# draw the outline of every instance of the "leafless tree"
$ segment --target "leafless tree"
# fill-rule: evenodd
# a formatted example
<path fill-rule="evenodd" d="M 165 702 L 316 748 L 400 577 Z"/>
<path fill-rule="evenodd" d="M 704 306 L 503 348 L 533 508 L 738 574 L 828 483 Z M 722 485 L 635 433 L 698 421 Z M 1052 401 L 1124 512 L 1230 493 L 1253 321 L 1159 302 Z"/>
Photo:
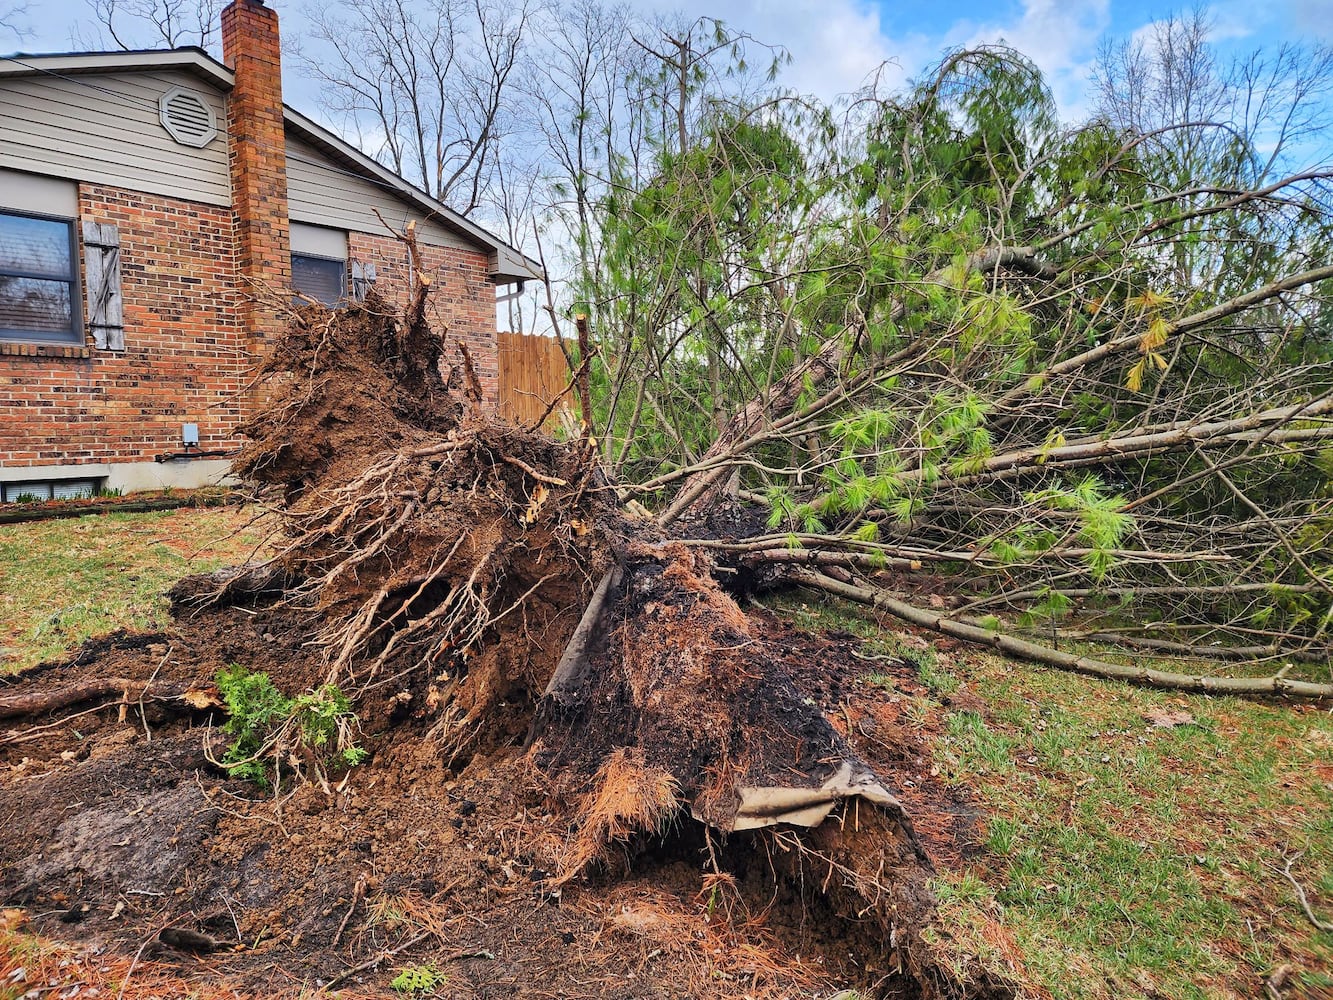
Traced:
<path fill-rule="evenodd" d="M 1138 135 L 1148 147 L 1171 158 L 1177 174 L 1198 180 L 1202 175 L 1226 176 L 1257 186 L 1265 183 L 1310 141 L 1322 135 L 1333 121 L 1328 99 L 1333 93 L 1333 48 L 1284 43 L 1272 49 L 1259 48 L 1230 60 L 1221 59 L 1213 46 L 1214 25 L 1210 13 L 1198 8 L 1187 14 L 1167 16 L 1130 40 L 1103 45 L 1094 70 L 1095 111 L 1114 127 Z"/>
<path fill-rule="evenodd" d="M 1095 113 L 1125 138 L 1129 156 L 1152 161 L 1152 174 L 1163 183 L 1163 191 L 1196 191 L 1188 200 L 1201 206 L 1213 191 L 1259 188 L 1326 154 L 1319 144 L 1333 121 L 1333 47 L 1287 43 L 1227 60 L 1220 57 L 1213 42 L 1214 24 L 1208 11 L 1198 8 L 1186 14 L 1167 16 L 1130 40 L 1102 46 L 1094 71 Z M 1180 239 L 1173 244 L 1176 279 L 1183 284 L 1210 284 L 1235 269 L 1219 242 L 1206 240 L 1207 250 L 1191 253 L 1192 242 Z M 1195 234 L 1213 223 L 1205 217 L 1191 224 Z M 1290 190 L 1285 197 L 1292 201 L 1300 196 Z"/>
<path fill-rule="evenodd" d="M 93 25 L 78 25 L 74 30 L 75 42 L 87 48 L 107 48 L 113 46 L 123 50 L 146 48 L 196 46 L 207 49 L 217 41 L 219 15 L 223 5 L 222 0 L 87 0 L 92 16 Z"/>
<path fill-rule="evenodd" d="M 362 145 L 396 171 L 466 216 L 481 207 L 493 180 L 500 143 L 513 127 L 514 113 L 511 98 L 513 75 L 523 55 L 535 6 L 534 0 L 387 0 L 352 0 L 344 5 L 311 13 L 313 29 L 302 54 L 308 73 L 323 84 L 325 108 L 359 136 Z"/>
<path fill-rule="evenodd" d="M 554 220 L 560 221 L 581 274 L 591 273 L 594 267 L 596 202 L 610 189 L 612 164 L 634 159 L 635 143 L 629 111 L 634 99 L 631 81 L 643 64 L 631 41 L 638 18 L 624 5 L 606 6 L 594 0 L 581 0 L 555 13 L 549 11 L 542 21 L 541 59 L 530 60 L 521 84 L 533 131 L 540 137 L 548 208 Z"/>
<path fill-rule="evenodd" d="M 28 11 L 28 6 L 23 4 L 0 6 L 0 38 L 11 35 L 17 39 L 23 38 L 29 33 L 24 19 Z"/>

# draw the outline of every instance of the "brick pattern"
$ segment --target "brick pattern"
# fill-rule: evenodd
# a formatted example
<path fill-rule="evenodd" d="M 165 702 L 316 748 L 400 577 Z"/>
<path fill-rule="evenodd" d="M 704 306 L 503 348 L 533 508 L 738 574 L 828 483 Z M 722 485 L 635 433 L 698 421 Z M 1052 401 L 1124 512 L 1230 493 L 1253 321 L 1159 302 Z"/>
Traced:
<path fill-rule="evenodd" d="M 235 84 L 228 101 L 229 162 L 242 286 L 248 293 L 243 307 L 247 330 L 257 342 L 274 340 L 282 331 L 282 320 L 275 310 L 263 306 L 263 298 L 282 295 L 290 285 L 290 252 L 279 30 L 277 14 L 256 0 L 236 0 L 224 9 L 220 20 L 225 63 L 235 71 Z"/>
<path fill-rule="evenodd" d="M 487 278 L 488 256 L 484 253 L 420 244 L 424 269 L 431 277 L 432 283 L 427 302 L 427 314 L 433 326 L 445 334 L 446 348 L 443 364 L 447 366 L 462 365 L 455 343 L 460 340 L 466 344 L 481 383 L 486 407 L 492 411 L 498 407 L 499 370 L 494 289 Z M 349 253 L 351 260 L 376 265 L 376 289 L 400 308 L 405 304 L 408 288 L 406 247 L 393 237 L 354 233 L 349 233 Z M 457 384 L 462 385 L 460 368 Z"/>
<path fill-rule="evenodd" d="M 87 358 L 91 356 L 91 350 L 84 345 L 62 344 L 28 343 L 0 341 L 0 356 L 44 357 L 63 358 Z"/>
<path fill-rule="evenodd" d="M 151 461 L 156 454 L 178 451 L 182 422 L 199 423 L 202 450 L 230 449 L 241 443 L 234 431 L 241 417 L 240 395 L 252 365 L 238 311 L 241 299 L 237 285 L 233 215 L 227 209 L 103 187 L 80 185 L 80 217 L 119 226 L 126 344 L 123 354 L 62 345 L 65 356 L 53 356 L 53 348 L 13 344 L 29 353 L 0 354 L 0 409 L 5 431 L 0 437 L 0 465 L 21 467 L 52 464 Z"/>

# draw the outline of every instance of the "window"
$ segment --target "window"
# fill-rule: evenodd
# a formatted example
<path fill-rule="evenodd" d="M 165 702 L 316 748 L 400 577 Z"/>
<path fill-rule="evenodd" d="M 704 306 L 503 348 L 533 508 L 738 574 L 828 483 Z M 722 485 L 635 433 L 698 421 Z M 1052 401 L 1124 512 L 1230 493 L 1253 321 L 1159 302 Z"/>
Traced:
<path fill-rule="evenodd" d="M 82 311 L 78 291 L 77 266 L 77 246 L 73 221 L 66 219 L 0 210 L 0 339 L 52 342 L 82 342 Z"/>
<path fill-rule="evenodd" d="M 294 291 L 331 307 L 346 299 L 347 293 L 347 262 L 349 258 L 349 240 L 347 231 L 290 221 L 292 284 Z"/>
<path fill-rule="evenodd" d="M 41 480 L 5 483 L 0 486 L 0 500 L 6 503 L 40 502 L 54 500 L 78 499 L 95 496 L 104 487 L 105 479 L 65 479 L 61 480 Z"/>
<path fill-rule="evenodd" d="M 346 296 L 346 260 L 293 253 L 292 258 L 292 286 L 296 292 L 330 306 L 334 306 Z"/>

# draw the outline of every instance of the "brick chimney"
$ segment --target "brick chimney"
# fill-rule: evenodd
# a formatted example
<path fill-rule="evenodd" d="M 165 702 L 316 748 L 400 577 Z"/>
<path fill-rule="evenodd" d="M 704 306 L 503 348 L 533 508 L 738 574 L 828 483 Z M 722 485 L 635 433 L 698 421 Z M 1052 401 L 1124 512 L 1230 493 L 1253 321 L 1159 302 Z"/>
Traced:
<path fill-rule="evenodd" d="M 232 195 L 245 326 L 256 354 L 264 351 L 264 344 L 282 331 L 278 310 L 263 305 L 264 298 L 285 297 L 290 285 L 290 233 L 288 210 L 278 16 L 260 0 L 233 0 L 220 14 L 224 61 L 235 72 L 235 84 L 228 103 L 229 158 Z"/>

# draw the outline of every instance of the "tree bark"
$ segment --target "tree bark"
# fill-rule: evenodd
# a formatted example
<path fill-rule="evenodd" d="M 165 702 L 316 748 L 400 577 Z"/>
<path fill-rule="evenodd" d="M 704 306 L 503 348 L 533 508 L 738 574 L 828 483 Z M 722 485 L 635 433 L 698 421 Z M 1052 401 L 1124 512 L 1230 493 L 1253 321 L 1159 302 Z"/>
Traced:
<path fill-rule="evenodd" d="M 70 706 L 116 696 L 127 704 L 149 701 L 175 703 L 187 708 L 202 708 L 221 704 L 215 691 L 178 683 L 167 683 L 155 685 L 150 681 L 137 681 L 121 678 L 97 678 L 93 677 L 57 689 L 41 690 L 0 698 L 0 719 L 37 716 L 57 711 Z"/>
<path fill-rule="evenodd" d="M 1220 695 L 1289 697 L 1316 700 L 1333 699 L 1333 685 L 1288 679 L 1284 672 L 1261 678 L 1215 677 L 1162 671 L 1140 666 L 1126 666 L 1057 650 L 913 606 L 880 591 L 842 582 L 816 571 L 798 569 L 793 572 L 793 579 L 834 595 L 886 611 L 907 622 L 957 639 L 992 648 L 1013 657 L 1072 672 L 1152 687 Z"/>

